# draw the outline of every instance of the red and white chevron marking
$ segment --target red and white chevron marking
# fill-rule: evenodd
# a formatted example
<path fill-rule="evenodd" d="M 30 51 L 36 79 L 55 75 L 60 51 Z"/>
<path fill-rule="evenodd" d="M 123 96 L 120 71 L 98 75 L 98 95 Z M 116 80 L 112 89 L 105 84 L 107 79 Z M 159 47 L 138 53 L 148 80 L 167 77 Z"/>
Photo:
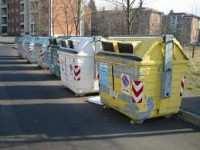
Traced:
<path fill-rule="evenodd" d="M 81 75 L 81 69 L 79 65 L 74 65 L 74 80 L 79 81 L 81 78 L 80 73 Z"/>
<path fill-rule="evenodd" d="M 185 77 L 183 77 L 183 79 L 181 81 L 181 87 L 180 96 L 182 96 L 184 91 L 185 85 Z"/>
<path fill-rule="evenodd" d="M 131 85 L 132 90 L 132 94 L 133 96 L 132 97 L 133 101 L 137 103 L 141 103 L 143 98 L 143 94 L 144 88 L 143 82 L 138 80 L 134 80 L 133 82 L 132 80 L 132 87 Z"/>

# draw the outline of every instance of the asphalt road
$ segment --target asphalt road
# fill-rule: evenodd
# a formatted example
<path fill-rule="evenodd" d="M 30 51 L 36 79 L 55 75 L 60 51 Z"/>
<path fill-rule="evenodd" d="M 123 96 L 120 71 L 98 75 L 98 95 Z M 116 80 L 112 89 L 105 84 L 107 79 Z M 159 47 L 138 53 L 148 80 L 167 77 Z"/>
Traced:
<path fill-rule="evenodd" d="M 200 116 L 200 96 L 196 97 L 194 97 L 184 98 L 182 104 L 182 109 L 185 111 L 193 113 L 199 116 Z"/>
<path fill-rule="evenodd" d="M 160 118 L 145 121 L 143 125 L 134 125 L 130 124 L 128 118 L 110 109 L 104 109 L 100 106 L 93 105 L 86 102 L 87 97 L 76 97 L 68 90 L 62 86 L 62 82 L 50 75 L 48 71 L 42 70 L 35 65 L 29 64 L 24 60 L 19 58 L 15 50 L 7 47 L 8 46 L 0 46 L 0 149 L 3 150 L 85 150 L 140 150 L 170 150 L 200 150 L 200 130 L 188 123 L 182 121 L 176 117 L 168 118 Z"/>

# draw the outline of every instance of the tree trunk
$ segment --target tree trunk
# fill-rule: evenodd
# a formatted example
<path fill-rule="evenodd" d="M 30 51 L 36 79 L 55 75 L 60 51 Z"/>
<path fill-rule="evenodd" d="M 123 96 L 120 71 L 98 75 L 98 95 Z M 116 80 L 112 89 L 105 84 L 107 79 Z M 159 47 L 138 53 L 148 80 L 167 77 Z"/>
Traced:
<path fill-rule="evenodd" d="M 130 0 L 127 0 L 127 4 L 126 13 L 127 27 L 127 33 L 129 36 L 130 30 L 130 20 L 129 22 L 130 16 Z"/>

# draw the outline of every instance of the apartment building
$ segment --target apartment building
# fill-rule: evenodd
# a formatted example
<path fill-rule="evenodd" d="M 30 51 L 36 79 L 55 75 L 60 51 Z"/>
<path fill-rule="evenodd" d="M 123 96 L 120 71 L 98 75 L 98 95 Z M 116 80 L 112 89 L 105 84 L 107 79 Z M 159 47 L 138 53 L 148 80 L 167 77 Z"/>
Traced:
<path fill-rule="evenodd" d="M 0 21 L 0 33 L 4 34 L 13 35 L 18 35 L 22 34 L 29 33 L 29 24 L 28 20 L 29 16 L 28 12 L 29 12 L 27 7 L 28 7 L 29 0 L 0 0 Z"/>
<path fill-rule="evenodd" d="M 86 35 L 99 35 L 108 36 L 113 35 L 111 36 L 123 35 L 127 35 L 127 27 L 126 22 L 125 13 L 124 13 L 120 10 L 101 10 L 103 11 L 99 11 L 91 12 L 91 17 L 88 17 L 89 15 L 88 13 L 87 19 L 88 18 L 92 20 L 88 21 L 89 20 L 85 21 L 89 23 L 89 24 L 85 26 L 89 29 L 86 31 Z"/>
<path fill-rule="evenodd" d="M 77 4 L 81 1 L 79 0 L 0 0 L 0 33 L 6 33 L 10 35 L 22 35 L 26 34 L 39 35 L 75 35 L 79 34 L 79 23 L 80 19 L 76 12 L 81 11 L 77 8 Z"/>
<path fill-rule="evenodd" d="M 79 34 L 79 25 L 77 13 L 77 6 L 78 0 L 29 0 L 29 29 L 31 34 L 36 35 L 52 35 L 56 36 L 63 35 L 75 35 Z"/>
<path fill-rule="evenodd" d="M 20 18 L 19 20 L 20 16 L 20 0 L 7 0 L 7 8 L 8 20 L 7 18 L 8 22 L 7 20 L 8 28 L 7 33 L 10 35 L 19 35 L 20 33 Z"/>
<path fill-rule="evenodd" d="M 133 30 L 133 34 L 140 35 L 160 35 L 162 32 L 162 16 L 165 15 L 161 12 L 154 9 L 148 8 L 142 7 L 144 8 L 138 9 L 140 10 L 135 9 L 136 16 L 132 26 Z"/>
<path fill-rule="evenodd" d="M 163 29 L 164 33 L 169 33 L 174 34 L 179 41 L 181 41 L 182 44 L 186 44 L 186 45 L 199 42 L 200 26 L 200 17 L 191 14 L 183 13 L 176 13 L 172 11 L 168 14 L 168 15 L 164 17 L 163 22 Z"/>
<path fill-rule="evenodd" d="M 29 26 L 29 0 L 21 0 L 18 2 L 20 2 L 19 6 L 20 10 L 20 32 L 23 36 L 23 34 L 28 34 L 30 33 Z"/>
<path fill-rule="evenodd" d="M 50 2 L 52 1 L 48 0 L 29 0 L 29 28 L 30 34 L 35 35 L 48 35 L 50 34 L 49 30 L 50 30 L 49 26 L 50 28 Z"/>
<path fill-rule="evenodd" d="M 7 34 L 8 26 L 8 21 L 7 23 L 8 17 L 8 15 L 7 10 L 8 12 L 7 4 L 7 0 L 0 0 L 0 34 Z"/>
<path fill-rule="evenodd" d="M 93 35 L 125 35 L 129 34 L 127 32 L 126 15 L 125 11 L 119 10 L 105 10 L 101 11 L 91 12 L 91 19 L 90 23 L 91 27 L 90 26 L 91 31 L 90 31 L 86 31 L 89 36 L 89 32 Z M 133 9 L 134 19 L 131 23 L 131 34 L 140 35 L 160 35 L 162 31 L 162 19 L 163 13 L 153 9 L 147 8 L 142 8 L 138 9 Z"/>

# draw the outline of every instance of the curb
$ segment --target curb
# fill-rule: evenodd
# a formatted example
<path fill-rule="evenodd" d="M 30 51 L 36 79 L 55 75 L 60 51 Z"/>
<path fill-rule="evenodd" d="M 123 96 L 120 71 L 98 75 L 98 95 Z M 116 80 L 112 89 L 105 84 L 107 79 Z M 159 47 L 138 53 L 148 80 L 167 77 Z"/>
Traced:
<path fill-rule="evenodd" d="M 16 43 L 4 43 L 0 42 L 1 45 L 6 45 L 12 48 L 17 49 Z"/>
<path fill-rule="evenodd" d="M 15 44 L 15 42 L 6 42 L 0 41 L 0 44 Z"/>
<path fill-rule="evenodd" d="M 196 126 L 200 128 L 200 116 L 190 112 L 184 110 L 180 110 L 179 114 L 178 115 L 179 118 Z"/>

